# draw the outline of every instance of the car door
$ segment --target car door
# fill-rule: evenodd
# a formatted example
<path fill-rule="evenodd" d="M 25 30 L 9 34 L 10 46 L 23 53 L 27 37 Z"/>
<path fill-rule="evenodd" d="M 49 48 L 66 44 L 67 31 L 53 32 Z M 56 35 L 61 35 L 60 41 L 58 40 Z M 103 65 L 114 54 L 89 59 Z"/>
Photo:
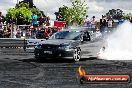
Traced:
<path fill-rule="evenodd" d="M 81 57 L 85 56 L 83 55 L 88 55 L 89 51 L 88 49 L 88 45 L 90 42 L 89 43 L 90 39 L 90 36 L 88 32 L 87 31 L 83 31 L 82 33 L 83 37 L 83 42 L 79 44 L 81 45 L 77 46 L 81 49 Z"/>

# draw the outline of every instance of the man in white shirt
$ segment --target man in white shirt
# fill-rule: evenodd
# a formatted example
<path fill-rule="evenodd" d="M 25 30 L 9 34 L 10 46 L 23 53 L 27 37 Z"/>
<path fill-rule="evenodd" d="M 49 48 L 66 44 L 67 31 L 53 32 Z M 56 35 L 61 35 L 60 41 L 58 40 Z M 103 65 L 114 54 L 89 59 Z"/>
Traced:
<path fill-rule="evenodd" d="M 96 32 L 96 26 L 97 22 L 95 18 L 95 16 L 93 16 L 91 22 L 91 30 L 94 32 Z"/>
<path fill-rule="evenodd" d="M 108 29 L 107 32 L 112 32 L 113 30 L 113 26 L 114 20 L 113 22 L 112 16 L 110 16 L 107 21 L 107 25 Z"/>

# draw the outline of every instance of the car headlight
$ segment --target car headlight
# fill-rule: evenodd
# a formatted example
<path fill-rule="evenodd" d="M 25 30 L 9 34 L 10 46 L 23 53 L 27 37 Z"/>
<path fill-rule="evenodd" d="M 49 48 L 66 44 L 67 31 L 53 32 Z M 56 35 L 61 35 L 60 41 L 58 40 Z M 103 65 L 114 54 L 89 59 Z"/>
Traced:
<path fill-rule="evenodd" d="M 71 49 L 71 46 L 69 45 L 65 45 L 57 47 L 62 50 L 67 50 Z"/>
<path fill-rule="evenodd" d="M 35 46 L 35 48 L 40 49 L 41 47 L 41 45 L 39 44 Z"/>

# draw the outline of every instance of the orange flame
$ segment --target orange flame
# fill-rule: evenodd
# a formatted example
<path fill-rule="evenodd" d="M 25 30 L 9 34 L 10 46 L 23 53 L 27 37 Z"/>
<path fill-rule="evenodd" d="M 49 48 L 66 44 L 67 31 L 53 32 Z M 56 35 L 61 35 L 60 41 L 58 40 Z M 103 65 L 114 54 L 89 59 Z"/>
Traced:
<path fill-rule="evenodd" d="M 80 65 L 78 71 L 79 71 L 79 75 L 82 76 L 86 75 L 86 72 Z"/>

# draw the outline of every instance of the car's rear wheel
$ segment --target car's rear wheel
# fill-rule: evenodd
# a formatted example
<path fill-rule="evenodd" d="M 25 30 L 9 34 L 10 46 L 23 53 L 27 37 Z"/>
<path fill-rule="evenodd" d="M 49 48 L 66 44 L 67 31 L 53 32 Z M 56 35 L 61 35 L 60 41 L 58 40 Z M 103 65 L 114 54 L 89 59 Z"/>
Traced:
<path fill-rule="evenodd" d="M 80 61 L 81 57 L 81 49 L 79 48 L 75 48 L 73 56 L 73 60 L 77 62 L 78 61 Z"/>

